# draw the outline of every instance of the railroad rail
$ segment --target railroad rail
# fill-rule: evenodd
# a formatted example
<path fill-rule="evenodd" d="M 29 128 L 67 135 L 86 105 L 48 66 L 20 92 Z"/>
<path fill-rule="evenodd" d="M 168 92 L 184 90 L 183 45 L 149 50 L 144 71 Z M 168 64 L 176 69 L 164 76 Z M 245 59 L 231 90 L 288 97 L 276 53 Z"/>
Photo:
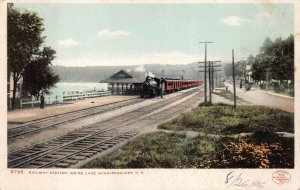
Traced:
<path fill-rule="evenodd" d="M 83 118 L 102 113 L 115 110 L 126 106 L 141 102 L 144 100 L 140 99 L 136 98 L 136 99 L 127 100 L 119 102 L 98 106 L 93 107 L 65 113 L 37 120 L 36 120 L 22 124 L 12 128 L 8 129 L 8 142 L 11 142 L 17 139 L 17 137 L 30 134 L 53 127 L 57 126 L 57 125 L 72 121 Z"/>
<path fill-rule="evenodd" d="M 64 168 L 71 167 L 77 164 L 81 161 L 101 153 L 102 152 L 119 143 L 129 139 L 138 134 L 144 127 L 156 124 L 166 118 L 170 118 L 183 111 L 195 104 L 195 99 L 199 99 L 199 96 L 194 96 L 200 92 L 197 93 L 195 89 L 182 94 L 141 108 L 121 115 L 112 120 L 93 124 L 84 128 L 78 129 L 68 133 L 35 145 L 11 152 L 8 155 L 8 168 L 40 168 L 59 167 Z M 156 110 L 161 109 L 187 96 L 191 97 L 185 101 L 180 102 L 177 106 L 170 107 L 160 112 Z"/>

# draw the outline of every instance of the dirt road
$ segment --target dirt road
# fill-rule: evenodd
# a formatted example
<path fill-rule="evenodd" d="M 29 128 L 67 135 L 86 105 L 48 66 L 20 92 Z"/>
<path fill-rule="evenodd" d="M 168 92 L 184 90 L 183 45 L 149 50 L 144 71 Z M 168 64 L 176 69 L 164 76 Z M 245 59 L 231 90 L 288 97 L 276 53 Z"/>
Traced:
<path fill-rule="evenodd" d="M 237 96 L 255 105 L 262 105 L 271 107 L 278 108 L 282 110 L 290 112 L 294 112 L 294 99 L 275 95 L 266 93 L 261 91 L 255 90 L 253 90 L 245 91 L 244 88 L 240 89 L 241 88 L 236 88 L 236 90 Z M 225 83 L 225 86 L 228 86 L 228 90 L 232 91 L 233 93 L 233 85 L 229 83 Z"/>

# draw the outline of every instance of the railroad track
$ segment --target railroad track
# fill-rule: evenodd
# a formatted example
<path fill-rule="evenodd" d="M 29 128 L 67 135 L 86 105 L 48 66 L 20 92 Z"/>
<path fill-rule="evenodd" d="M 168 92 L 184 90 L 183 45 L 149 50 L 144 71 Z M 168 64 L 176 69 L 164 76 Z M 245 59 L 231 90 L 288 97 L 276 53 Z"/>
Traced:
<path fill-rule="evenodd" d="M 22 136 L 35 133 L 39 131 L 43 130 L 68 122 L 83 118 L 102 113 L 115 110 L 126 106 L 141 102 L 144 99 L 131 99 L 133 100 L 128 100 L 120 102 L 108 104 L 80 110 L 69 112 L 63 114 L 52 116 L 45 118 L 25 123 L 12 128 L 8 129 L 8 142 L 12 142 L 16 140 L 17 140 L 17 138 Z"/>
<path fill-rule="evenodd" d="M 193 90 L 166 100 L 160 101 L 149 106 L 123 114 L 112 120 L 100 123 L 96 123 L 84 128 L 76 130 L 47 141 L 40 143 L 15 151 L 8 153 L 8 168 L 37 168 L 60 167 L 65 168 L 74 166 L 81 161 L 96 155 L 119 143 L 129 139 L 140 132 L 142 128 L 156 124 L 166 118 L 173 117 L 176 113 L 181 112 L 190 107 L 195 103 L 195 98 L 200 98 L 194 94 L 198 94 Z M 192 96 L 187 100 L 182 102 L 161 112 L 154 112 L 161 108 L 165 107 L 185 97 L 186 96 Z"/>

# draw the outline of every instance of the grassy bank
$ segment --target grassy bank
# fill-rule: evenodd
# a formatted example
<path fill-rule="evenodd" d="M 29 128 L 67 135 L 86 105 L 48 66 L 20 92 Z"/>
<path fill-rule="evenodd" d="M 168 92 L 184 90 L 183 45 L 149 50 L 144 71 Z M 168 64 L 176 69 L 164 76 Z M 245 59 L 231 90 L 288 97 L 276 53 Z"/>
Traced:
<path fill-rule="evenodd" d="M 137 138 L 111 154 L 93 161 L 84 166 L 84 168 L 294 168 L 294 138 L 286 138 L 276 135 L 275 132 L 289 132 L 293 133 L 293 114 L 279 110 L 260 106 L 238 106 L 235 112 L 231 106 L 225 105 L 213 105 L 208 107 L 199 107 L 168 122 L 163 123 L 158 126 L 161 129 L 168 129 L 169 133 L 160 131 L 143 135 Z M 183 131 L 189 130 L 209 134 L 216 134 L 215 136 L 207 135 L 203 135 L 192 138 L 187 138 L 185 134 L 175 134 L 178 130 Z M 236 136 L 234 138 L 225 135 L 232 134 L 244 133 L 245 131 L 253 134 L 246 137 L 240 137 Z"/>
<path fill-rule="evenodd" d="M 272 84 L 274 85 L 270 84 L 268 86 L 265 82 L 265 84 L 253 84 L 252 87 L 253 88 L 259 89 L 265 91 L 279 94 L 287 96 L 294 97 L 295 93 L 294 92 L 294 88 L 288 88 L 286 84 L 285 88 L 284 86 L 280 86 L 278 83 Z"/>
<path fill-rule="evenodd" d="M 201 158 L 201 155 L 215 151 L 215 143 L 214 139 L 205 138 L 205 139 L 196 138 L 191 140 L 184 137 L 183 135 L 167 134 L 163 132 L 157 132 L 144 135 L 127 144 L 127 145 L 108 156 L 101 159 L 98 159 L 91 162 L 85 167 L 90 168 L 136 168 L 174 168 L 193 167 L 193 165 L 197 159 Z M 198 148 L 194 145 L 199 145 L 199 148 Z"/>
<path fill-rule="evenodd" d="M 190 112 L 184 114 L 168 122 L 163 123 L 158 126 L 159 129 L 165 129 L 178 131 L 179 130 L 188 130 L 201 132 L 205 133 L 216 134 L 234 134 L 246 132 L 264 131 L 279 132 L 294 132 L 294 117 L 292 113 L 287 112 L 277 109 L 260 106 L 237 106 L 236 112 L 231 106 L 219 104 L 206 107 L 199 107 Z"/>
<path fill-rule="evenodd" d="M 109 155 L 99 159 L 96 159 L 84 166 L 83 168 L 293 168 L 293 159 L 294 151 L 293 144 L 293 139 L 282 138 L 278 137 L 261 141 L 257 141 L 254 136 L 246 138 L 230 139 L 232 138 L 218 138 L 198 137 L 191 139 L 187 138 L 183 135 L 168 134 L 163 132 L 157 132 L 148 134 L 142 136 L 129 143 L 125 146 Z"/>

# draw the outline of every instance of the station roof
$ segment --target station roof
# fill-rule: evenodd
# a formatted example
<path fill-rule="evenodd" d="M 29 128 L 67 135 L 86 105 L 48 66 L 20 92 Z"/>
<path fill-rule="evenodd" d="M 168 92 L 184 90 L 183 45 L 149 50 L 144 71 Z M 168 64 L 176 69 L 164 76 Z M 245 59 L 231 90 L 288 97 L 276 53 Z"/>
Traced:
<path fill-rule="evenodd" d="M 142 83 L 144 82 L 147 75 L 147 73 L 145 72 L 137 72 L 133 71 L 129 72 L 122 69 L 120 71 L 114 74 L 108 78 L 99 82 L 104 83 Z"/>

